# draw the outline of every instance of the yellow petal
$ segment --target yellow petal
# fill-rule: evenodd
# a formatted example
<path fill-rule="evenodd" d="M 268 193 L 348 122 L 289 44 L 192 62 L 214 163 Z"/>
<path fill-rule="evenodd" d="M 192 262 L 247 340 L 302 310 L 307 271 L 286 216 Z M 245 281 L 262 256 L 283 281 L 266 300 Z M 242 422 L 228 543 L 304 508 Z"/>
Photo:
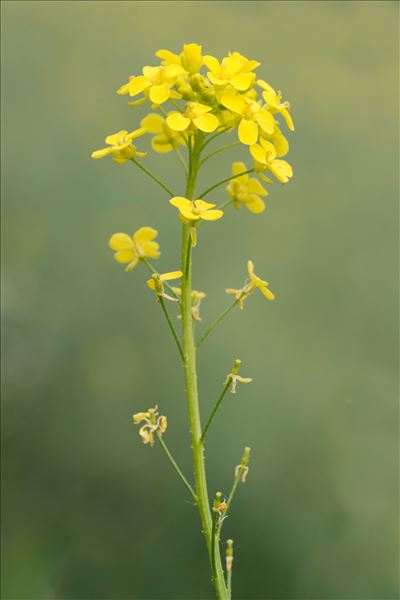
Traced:
<path fill-rule="evenodd" d="M 110 135 L 105 138 L 105 142 L 113 146 L 117 146 L 123 144 L 125 141 L 125 136 L 129 133 L 125 130 L 120 130 L 120 131 L 114 134 Z"/>
<path fill-rule="evenodd" d="M 218 118 L 212 114 L 204 114 L 193 119 L 194 125 L 200 130 L 204 132 L 209 133 L 214 131 L 218 128 L 219 124 Z"/>
<path fill-rule="evenodd" d="M 238 90 L 243 91 L 247 90 L 250 86 L 253 80 L 253 74 L 249 73 L 239 73 L 235 75 L 229 80 L 233 87 L 234 87 Z"/>
<path fill-rule="evenodd" d="M 139 106 L 147 101 L 147 99 L 146 97 L 142 97 L 142 98 L 128 102 L 128 106 Z"/>
<path fill-rule="evenodd" d="M 163 119 L 160 114 L 150 113 L 141 120 L 140 126 L 145 129 L 150 133 L 155 134 L 159 134 L 163 132 Z"/>
<path fill-rule="evenodd" d="M 159 245 L 157 242 L 151 241 L 149 242 L 145 242 L 141 247 L 144 255 L 150 258 L 156 259 L 160 257 Z"/>
<path fill-rule="evenodd" d="M 211 111 L 212 111 L 212 107 L 209 106 L 201 103 L 195 102 L 191 102 L 190 105 L 190 112 L 193 116 L 198 117 Z"/>
<path fill-rule="evenodd" d="M 161 416 L 160 419 L 159 431 L 162 433 L 163 433 L 166 431 L 167 427 L 167 417 L 165 416 Z"/>
<path fill-rule="evenodd" d="M 253 381 L 253 379 L 251 378 L 245 377 L 239 376 L 241 375 L 236 375 L 236 380 L 242 383 L 249 383 Z"/>
<path fill-rule="evenodd" d="M 253 145 L 257 143 L 258 137 L 258 125 L 254 121 L 248 120 L 243 118 L 239 124 L 238 133 L 239 139 L 243 144 L 248 145 Z"/>
<path fill-rule="evenodd" d="M 125 269 L 125 272 L 129 272 L 133 270 L 138 263 L 139 262 L 139 258 L 137 257 L 135 257 L 127 266 Z"/>
<path fill-rule="evenodd" d="M 151 289 L 154 290 L 155 290 L 155 282 L 153 278 L 151 278 L 146 281 L 147 286 Z"/>
<path fill-rule="evenodd" d="M 130 141 L 147 133 L 147 129 L 146 129 L 142 127 L 140 128 L 139 128 L 126 135 L 125 138 L 126 141 Z"/>
<path fill-rule="evenodd" d="M 246 165 L 242 162 L 234 162 L 232 165 L 232 174 L 235 175 L 235 181 L 238 181 L 242 183 L 246 183 L 249 179 L 249 175 L 247 173 L 242 175 L 240 175 L 240 173 L 244 173 L 248 170 L 247 169 Z"/>
<path fill-rule="evenodd" d="M 94 151 L 91 155 L 91 157 L 94 159 L 99 159 L 106 156 L 111 153 L 112 149 L 109 147 L 101 149 Z"/>
<path fill-rule="evenodd" d="M 189 118 L 185 116 L 178 112 L 172 112 L 167 118 L 166 120 L 168 127 L 175 131 L 182 131 L 186 130 L 189 126 L 191 122 Z"/>
<path fill-rule="evenodd" d="M 129 82 L 123 85 L 115 92 L 120 95 L 124 95 L 128 93 L 129 91 Z"/>
<path fill-rule="evenodd" d="M 251 157 L 252 155 L 253 159 L 262 164 L 266 164 L 267 160 L 266 157 L 266 153 L 264 149 L 259 145 L 255 144 L 249 147 Z"/>
<path fill-rule="evenodd" d="M 232 111 L 239 114 L 243 114 L 246 108 L 246 103 L 244 99 L 240 96 L 236 94 L 227 94 L 221 97 L 220 103 L 227 108 Z"/>
<path fill-rule="evenodd" d="M 197 246 L 197 231 L 195 226 L 191 226 L 190 229 L 191 244 L 193 248 Z"/>
<path fill-rule="evenodd" d="M 277 157 L 281 157 L 285 156 L 288 152 L 289 148 L 289 144 L 286 138 L 283 136 L 278 128 L 277 127 L 273 138 L 273 143 L 275 147 Z"/>
<path fill-rule="evenodd" d="M 267 140 L 261 137 L 260 142 L 260 143 L 263 148 L 266 152 L 266 156 L 267 160 L 271 160 L 275 159 L 276 155 L 276 150 L 274 144 L 270 141 Z"/>
<path fill-rule="evenodd" d="M 284 109 L 280 111 L 285 120 L 288 127 L 291 131 L 294 131 L 294 126 L 293 121 L 287 109 Z"/>
<path fill-rule="evenodd" d="M 248 191 L 251 193 L 257 194 L 263 196 L 267 196 L 268 192 L 257 179 L 253 178 L 248 182 L 247 187 Z"/>
<path fill-rule="evenodd" d="M 196 209 L 200 211 L 201 212 L 208 210 L 215 207 L 215 204 L 209 203 L 200 199 L 199 200 L 195 200 L 194 202 Z"/>
<path fill-rule="evenodd" d="M 202 46 L 195 43 L 191 43 L 183 45 L 182 60 L 182 64 L 185 69 L 191 74 L 197 73 L 200 69 L 202 65 L 202 56 L 201 54 L 202 50 Z"/>
<path fill-rule="evenodd" d="M 220 219 L 223 215 L 224 214 L 222 210 L 209 210 L 204 212 L 200 214 L 201 219 L 208 221 L 214 221 Z"/>
<path fill-rule="evenodd" d="M 177 55 L 168 50 L 163 49 L 159 49 L 155 54 L 155 56 L 163 60 L 162 64 L 164 65 L 171 64 L 180 64 L 180 57 Z"/>
<path fill-rule="evenodd" d="M 109 241 L 109 246 L 112 250 L 119 251 L 126 250 L 130 250 L 134 249 L 134 244 L 132 238 L 128 234 L 124 233 L 116 233 L 112 235 Z"/>
<path fill-rule="evenodd" d="M 170 87 L 168 83 L 165 83 L 160 85 L 151 86 L 149 94 L 150 99 L 153 103 L 157 104 L 161 104 L 168 100 L 170 93 Z"/>
<path fill-rule="evenodd" d="M 254 265 L 253 261 L 249 260 L 247 263 L 248 275 L 249 273 L 250 278 L 253 278 L 254 276 Z"/>
<path fill-rule="evenodd" d="M 173 198 L 169 200 L 170 204 L 178 208 L 178 209 L 182 209 L 182 208 L 187 210 L 191 208 L 193 203 L 189 200 L 183 197 L 173 197 Z"/>
<path fill-rule="evenodd" d="M 277 159 L 273 161 L 269 164 L 269 168 L 273 174 L 277 177 L 277 179 L 283 183 L 287 183 L 293 175 L 293 171 L 291 165 L 285 161 Z"/>
<path fill-rule="evenodd" d="M 160 73 L 161 67 L 145 66 L 142 70 L 144 76 L 148 78 L 148 79 L 152 81 L 156 79 Z"/>
<path fill-rule="evenodd" d="M 266 287 L 262 286 L 259 288 L 261 292 L 268 300 L 272 301 L 275 299 L 275 295 Z"/>
<path fill-rule="evenodd" d="M 140 412 L 133 415 L 133 420 L 134 424 L 137 424 L 146 419 L 149 417 L 149 413 L 147 412 Z"/>
<path fill-rule="evenodd" d="M 185 71 L 183 67 L 179 64 L 171 64 L 167 66 L 166 65 L 164 72 L 167 78 L 171 79 L 185 74 Z"/>
<path fill-rule="evenodd" d="M 268 84 L 263 80 L 257 80 L 257 85 L 271 94 L 277 95 L 274 89 Z"/>
<path fill-rule="evenodd" d="M 222 79 L 216 76 L 216 75 L 209 71 L 207 74 L 207 76 L 210 82 L 214 84 L 216 86 L 226 86 L 228 83 L 228 81 L 224 79 Z"/>
<path fill-rule="evenodd" d="M 265 204 L 263 200 L 258 196 L 254 194 L 251 195 L 251 200 L 246 202 L 245 204 L 248 209 L 254 214 L 258 214 L 262 213 L 265 209 Z"/>
<path fill-rule="evenodd" d="M 134 241 L 140 244 L 150 241 L 157 237 L 158 233 L 156 230 L 150 227 L 146 226 L 139 228 L 134 234 L 133 237 Z"/>
<path fill-rule="evenodd" d="M 256 117 L 256 119 L 258 123 L 264 132 L 268 134 L 272 134 L 274 131 L 275 126 L 275 122 L 274 118 L 271 113 L 265 110 L 261 111 L 260 110 Z"/>
<path fill-rule="evenodd" d="M 135 254 L 134 250 L 122 250 L 117 252 L 114 256 L 115 260 L 120 263 L 128 263 L 133 260 L 138 260 Z"/>
<path fill-rule="evenodd" d="M 184 274 L 180 271 L 175 271 L 173 272 L 168 272 L 160 275 L 160 279 L 163 281 L 166 281 L 180 278 Z"/>
<path fill-rule="evenodd" d="M 193 213 L 192 208 L 180 207 L 179 209 L 180 213 L 186 220 L 190 222 L 199 220 L 200 219 L 200 215 Z"/>
<path fill-rule="evenodd" d="M 207 66 L 209 70 L 215 73 L 219 72 L 220 66 L 219 61 L 213 56 L 211 55 L 207 55 L 203 57 L 203 63 Z"/>
<path fill-rule="evenodd" d="M 130 96 L 134 96 L 140 93 L 151 85 L 151 83 L 148 77 L 142 76 L 138 76 L 136 77 L 132 77 L 129 82 L 129 92 Z"/>
<path fill-rule="evenodd" d="M 175 149 L 174 148 L 170 141 L 165 135 L 161 134 L 156 136 L 151 140 L 151 146 L 154 151 L 160 153 L 166 153 L 170 152 Z"/>
<path fill-rule="evenodd" d="M 153 433 L 148 430 L 148 427 L 149 426 L 145 425 L 140 428 L 139 433 L 141 437 L 144 444 L 150 444 L 152 447 L 154 444 L 154 438 Z"/>

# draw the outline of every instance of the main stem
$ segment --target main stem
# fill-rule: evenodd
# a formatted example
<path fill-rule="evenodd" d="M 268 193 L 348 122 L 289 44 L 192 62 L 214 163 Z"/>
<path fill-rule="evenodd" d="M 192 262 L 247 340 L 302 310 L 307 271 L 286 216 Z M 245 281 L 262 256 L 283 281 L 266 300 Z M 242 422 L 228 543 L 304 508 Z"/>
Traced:
<path fill-rule="evenodd" d="M 187 401 L 191 436 L 197 503 L 210 560 L 212 562 L 212 522 L 206 477 L 204 454 L 204 447 L 201 437 L 202 433 L 199 407 L 197 383 L 196 352 L 193 328 L 191 295 L 192 291 L 192 267 L 190 241 L 190 227 L 184 223 L 182 235 L 182 293 L 181 298 L 182 332 Z M 202 135 L 198 135 L 193 144 L 191 155 L 190 166 L 187 180 L 186 195 L 187 199 L 193 199 L 199 167 L 200 154 L 202 142 Z M 228 600 L 221 560 L 218 547 L 216 554 L 214 567 L 215 572 L 213 581 L 219 600 Z"/>

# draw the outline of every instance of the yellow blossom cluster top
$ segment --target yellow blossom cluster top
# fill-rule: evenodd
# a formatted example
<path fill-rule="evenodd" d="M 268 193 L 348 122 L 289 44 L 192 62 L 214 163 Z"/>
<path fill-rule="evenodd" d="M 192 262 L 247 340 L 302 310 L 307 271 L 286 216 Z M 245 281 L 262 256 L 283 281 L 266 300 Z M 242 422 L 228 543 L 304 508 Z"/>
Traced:
<path fill-rule="evenodd" d="M 198 131 L 208 135 L 236 129 L 239 142 L 249 148 L 249 157 L 253 162 L 253 168 L 264 181 L 271 183 L 264 173 L 269 170 L 281 183 L 286 183 L 293 174 L 290 164 L 281 158 L 288 153 L 288 143 L 281 130 L 282 122 L 289 130 L 294 131 L 293 121 L 289 111 L 289 102 L 282 100 L 282 94 L 263 79 L 258 78 L 256 71 L 260 65 L 258 61 L 248 59 L 238 52 L 230 52 L 220 60 L 212 55 L 203 54 L 202 46 L 195 43 L 184 44 L 181 52 L 177 53 L 164 49 L 158 50 L 155 55 L 159 61 L 159 65 L 143 67 L 142 73 L 133 75 L 116 91 L 120 95 L 127 95 L 132 99 L 129 104 L 136 107 L 148 101 L 153 111 L 142 119 L 139 128 L 130 133 L 123 130 L 106 138 L 107 147 L 93 152 L 92 158 L 100 158 L 110 154 L 115 162 L 122 163 L 145 154 L 138 151 L 131 140 L 147 133 L 152 135 L 151 147 L 155 152 L 164 153 L 172 151 L 190 143 L 190 138 Z M 237 203 L 244 202 L 252 212 L 261 212 L 262 203 L 254 198 L 241 200 L 241 194 L 234 196 L 234 190 L 230 189 L 229 193 Z M 259 189 L 249 193 L 263 195 Z"/>

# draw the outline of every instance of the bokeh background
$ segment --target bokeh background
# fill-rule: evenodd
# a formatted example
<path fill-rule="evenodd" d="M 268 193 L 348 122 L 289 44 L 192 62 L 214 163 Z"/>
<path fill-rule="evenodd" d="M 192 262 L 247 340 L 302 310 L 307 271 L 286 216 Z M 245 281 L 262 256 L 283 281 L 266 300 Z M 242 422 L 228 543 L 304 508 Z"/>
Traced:
<path fill-rule="evenodd" d="M 261 217 L 229 209 L 221 222 L 204 227 L 195 257 L 195 287 L 208 292 L 202 311 L 204 324 L 226 307 L 225 287 L 241 285 L 249 257 L 278 296 L 274 304 L 255 294 L 242 311 L 231 313 L 199 354 L 202 415 L 209 412 L 235 357 L 243 359 L 243 372 L 255 381 L 227 399 L 209 435 L 207 453 L 210 490 L 228 492 L 244 445 L 252 446 L 251 472 L 240 488 L 223 534 L 236 540 L 234 592 L 238 599 L 327 600 L 393 600 L 398 597 L 397 560 L 398 474 L 397 347 L 398 4 L 392 2 L 24 2 L 2 2 L 3 56 L 3 462 L 3 600 L 47 600 L 208 599 L 213 597 L 198 517 L 160 449 L 142 446 L 130 415 L 157 402 L 170 421 L 166 439 L 186 474 L 192 475 L 183 380 L 174 346 L 158 306 L 144 283 L 147 275 L 141 267 L 126 275 L 106 245 L 111 233 L 151 225 L 160 231 L 161 272 L 178 267 L 180 225 L 160 189 L 132 166 L 91 160 L 90 154 L 110 131 L 135 128 L 144 110 L 130 108 L 114 91 L 145 64 L 155 64 L 154 51 L 165 47 L 177 52 L 184 42 L 202 42 L 205 52 L 221 56 L 234 49 L 263 63 L 258 73 L 291 100 L 296 127 L 289 156 L 296 174 L 288 186 L 272 185 L 267 211 Z M 183 190 L 180 167 L 173 156 L 150 156 L 145 161 L 180 194 Z M 201 188 L 229 174 L 232 160 L 246 157 L 247 151 L 233 149 L 204 168 Z M 222 202 L 226 195 L 222 187 L 212 198 Z"/>

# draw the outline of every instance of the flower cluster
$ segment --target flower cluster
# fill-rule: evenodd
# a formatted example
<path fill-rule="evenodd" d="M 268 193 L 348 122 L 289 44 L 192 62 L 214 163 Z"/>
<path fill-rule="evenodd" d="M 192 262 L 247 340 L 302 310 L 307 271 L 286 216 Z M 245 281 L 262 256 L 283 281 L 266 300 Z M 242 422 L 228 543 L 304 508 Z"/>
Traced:
<path fill-rule="evenodd" d="M 133 423 L 136 425 L 144 421 L 144 423 L 139 430 L 140 435 L 144 444 L 154 445 L 154 433 L 156 433 L 160 436 L 166 431 L 167 425 L 167 417 L 159 414 L 157 405 L 153 408 L 149 408 L 147 412 L 140 412 L 133 415 Z"/>
<path fill-rule="evenodd" d="M 93 152 L 93 158 L 99 158 L 111 154 L 115 162 L 122 163 L 135 157 L 141 157 L 145 153 L 138 152 L 132 142 L 135 137 L 148 133 L 152 135 L 151 147 L 155 152 L 166 153 L 185 145 L 189 146 L 194 135 L 198 132 L 209 135 L 236 129 L 239 142 L 248 147 L 255 171 L 264 181 L 271 182 L 265 175 L 265 171 L 269 171 L 281 182 L 286 183 L 293 174 L 291 166 L 282 158 L 288 153 L 288 143 L 281 130 L 280 117 L 289 130 L 294 131 L 289 102 L 282 100 L 282 94 L 263 79 L 258 79 L 255 71 L 261 64 L 255 60 L 250 60 L 237 52 L 231 52 L 220 60 L 211 55 L 203 54 L 202 46 L 195 43 L 184 44 L 181 52 L 177 54 L 165 49 L 158 50 L 155 54 L 160 61 L 159 65 L 143 67 L 141 74 L 133 75 L 116 91 L 120 95 L 128 95 L 132 100 L 128 104 L 136 106 L 149 102 L 153 111 L 141 120 L 140 128 L 130 133 L 122 131 L 105 138 L 110 147 Z M 249 201 L 248 208 L 254 212 L 261 212 L 262 203 Z M 261 195 L 260 191 L 250 192 Z"/>

